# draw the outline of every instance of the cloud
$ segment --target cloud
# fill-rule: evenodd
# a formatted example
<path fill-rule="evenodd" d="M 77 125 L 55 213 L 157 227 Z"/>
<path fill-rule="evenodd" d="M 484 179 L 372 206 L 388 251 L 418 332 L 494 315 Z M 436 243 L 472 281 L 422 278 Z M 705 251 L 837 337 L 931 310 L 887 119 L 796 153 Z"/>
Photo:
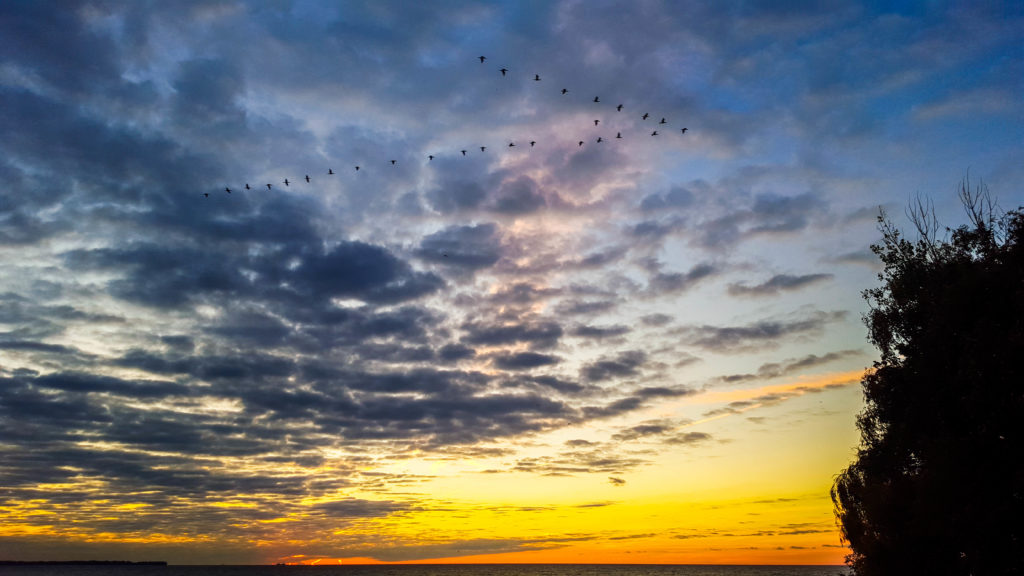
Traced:
<path fill-rule="evenodd" d="M 728 291 L 730 295 L 739 296 L 764 296 L 773 295 L 783 291 L 793 291 L 823 281 L 833 279 L 833 274 L 817 273 L 797 276 L 783 274 L 777 275 L 762 283 L 752 286 L 737 283 L 729 285 Z"/>
<path fill-rule="evenodd" d="M 495 366 L 504 370 L 526 370 L 539 367 L 553 365 L 558 363 L 562 360 L 555 356 L 531 352 L 520 352 L 522 353 L 504 354 L 496 355 L 491 359 Z"/>
<path fill-rule="evenodd" d="M 739 374 L 732 374 L 720 377 L 723 382 L 732 383 L 775 378 L 786 376 L 801 372 L 807 369 L 822 365 L 853 356 L 858 356 L 862 352 L 858 350 L 841 350 L 820 355 L 810 354 L 798 359 L 791 359 L 781 362 L 775 362 L 762 364 L 755 373 Z"/>
<path fill-rule="evenodd" d="M 684 273 L 664 273 L 660 271 L 653 273 L 649 281 L 649 290 L 655 294 L 675 293 L 688 290 L 701 280 L 717 275 L 720 271 L 713 265 L 705 263 L 696 265 Z"/>
<path fill-rule="evenodd" d="M 472 344 L 492 346 L 520 343 L 529 343 L 533 345 L 546 348 L 553 347 L 564 333 L 561 325 L 551 321 L 540 321 L 538 322 L 503 324 L 490 324 L 482 322 L 465 323 L 462 327 L 466 333 L 462 341 Z"/>
<path fill-rule="evenodd" d="M 628 327 L 623 325 L 604 326 L 580 325 L 570 331 L 571 335 L 584 338 L 600 340 L 607 338 L 615 338 L 623 336 L 627 334 L 632 330 Z"/>
<path fill-rule="evenodd" d="M 472 271 L 493 266 L 501 256 L 501 247 L 498 235 L 498 228 L 494 223 L 469 226 L 452 226 L 424 237 L 416 253 L 422 259 Z"/>
<path fill-rule="evenodd" d="M 740 326 L 692 326 L 680 329 L 681 334 L 689 344 L 708 350 L 730 353 L 777 347 L 783 338 L 818 333 L 829 323 L 841 320 L 847 315 L 845 311 L 830 312 L 816 311 L 803 317 L 790 320 L 779 320 L 767 319 Z"/>
<path fill-rule="evenodd" d="M 587 381 L 602 381 L 617 378 L 624 378 L 638 375 L 641 366 L 646 362 L 647 356 L 644 352 L 637 350 L 621 352 L 614 358 L 607 358 L 585 365 L 581 370 L 581 374 Z"/>
<path fill-rule="evenodd" d="M 0 4 L 0 126 L 1 238 L 5 268 L 0 283 L 0 484 L 3 506 L 45 536 L 9 538 L 3 549 L 46 557 L 96 555 L 221 563 L 253 561 L 252 549 L 234 543 L 302 540 L 294 553 L 327 558 L 339 553 L 397 559 L 525 551 L 565 545 L 568 541 L 440 535 L 435 544 L 412 546 L 377 520 L 426 510 L 427 475 L 391 472 L 407 460 L 495 459 L 534 472 L 619 479 L 654 456 L 615 450 L 612 442 L 711 444 L 717 437 L 641 418 L 694 391 L 671 378 L 700 350 L 730 354 L 749 374 L 704 360 L 717 382 L 742 382 L 793 375 L 853 357 L 852 351 L 811 354 L 806 350 L 776 361 L 737 357 L 818 336 L 844 318 L 843 312 L 785 311 L 771 298 L 758 299 L 756 315 L 731 324 L 707 319 L 715 310 L 699 287 L 736 268 L 738 251 L 756 250 L 747 282 L 728 287 L 735 296 L 768 296 L 799 288 L 813 302 L 830 276 L 774 274 L 794 261 L 877 265 L 863 228 L 871 206 L 888 201 L 921 157 L 920 137 L 972 116 L 983 122 L 965 131 L 1008 190 L 1019 180 L 1013 127 L 1015 59 L 1021 16 L 978 9 L 886 14 L 849 6 L 751 5 L 732 10 L 686 3 L 628 8 L 567 2 L 528 6 L 466 5 L 447 10 L 388 2 L 346 6 L 80 4 L 59 11 L 23 2 Z M 726 412 L 779 402 L 804 392 L 771 389 L 722 401 Z M 925 155 L 943 167 L 963 152 L 942 141 Z M 549 431 L 575 440 L 546 446 L 538 436 Z M 862 266 L 844 266 L 843 282 L 859 282 Z M 91 548 L 52 528 L 57 517 Z M 353 522 L 366 529 L 357 536 L 334 533 Z M 668 125 L 656 139 L 647 134 L 663 115 Z M 155 536 L 202 541 L 154 544 Z"/>

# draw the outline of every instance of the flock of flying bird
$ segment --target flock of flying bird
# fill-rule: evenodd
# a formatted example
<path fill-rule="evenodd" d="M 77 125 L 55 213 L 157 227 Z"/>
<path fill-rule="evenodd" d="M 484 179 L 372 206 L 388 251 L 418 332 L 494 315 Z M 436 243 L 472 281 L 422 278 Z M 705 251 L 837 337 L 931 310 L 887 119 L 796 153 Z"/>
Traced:
<path fill-rule="evenodd" d="M 667 125 L 667 119 L 663 117 L 649 136 L 659 136 L 657 126 Z M 503 67 L 498 70 L 503 77 L 507 77 L 509 69 Z M 615 108 L 618 113 L 624 109 L 624 104 L 618 104 Z M 570 92 L 567 88 L 562 88 L 559 93 L 564 96 Z M 596 138 L 596 143 L 602 143 L 606 141 L 601 135 Z M 646 112 L 640 118 L 645 121 L 652 116 Z M 487 56 L 478 56 L 480 63 L 485 64 Z M 540 82 L 541 78 L 539 74 L 534 74 L 533 81 Z M 313 180 L 307 173 L 304 178 L 307 184 Z M 293 183 L 286 178 L 282 182 L 286 187 Z M 623 139 L 622 132 L 617 132 L 614 139 Z M 593 103 L 602 103 L 598 95 L 593 98 Z M 600 126 L 601 119 L 594 119 L 594 126 Z M 480 152 L 486 152 L 488 146 L 479 146 Z M 507 147 L 512 148 L 517 146 L 515 142 L 509 142 Z M 538 142 L 531 140 L 528 145 L 533 148 Z M 271 183 L 264 184 L 269 191 L 274 187 Z M 329 168 L 326 175 L 335 175 L 333 169 Z M 461 155 L 466 157 L 467 149 L 460 149 Z M 684 127 L 679 130 L 684 136 L 688 128 Z M 428 162 L 434 159 L 436 155 L 427 155 Z M 229 194 L 233 191 L 226 185 L 224 191 Z M 581 140 L 576 144 L 581 148 L 586 142 Z M 390 165 L 396 165 L 398 160 L 390 159 Z M 251 190 L 250 184 L 245 182 L 244 189 Z M 361 166 L 357 165 L 353 167 L 356 172 L 360 171 Z M 203 192 L 204 197 L 210 197 L 210 192 Z"/>

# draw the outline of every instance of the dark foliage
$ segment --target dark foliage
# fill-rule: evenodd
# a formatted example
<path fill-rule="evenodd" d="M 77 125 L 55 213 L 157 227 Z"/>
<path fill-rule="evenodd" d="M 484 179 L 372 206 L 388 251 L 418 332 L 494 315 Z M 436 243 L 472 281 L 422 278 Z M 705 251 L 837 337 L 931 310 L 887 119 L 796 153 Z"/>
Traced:
<path fill-rule="evenodd" d="M 960 195 L 972 223 L 951 231 L 947 240 L 937 240 L 938 225 L 928 204 L 919 200 L 908 212 L 921 237 L 915 243 L 904 238 L 883 213 L 879 218 L 883 241 L 872 249 L 883 261 L 882 286 L 863 293 L 871 308 L 865 319 L 870 341 L 880 349 L 881 357 L 861 380 L 866 404 L 857 421 L 862 437 L 856 461 L 838 476 L 831 493 L 841 531 L 853 552 L 846 559 L 859 576 L 886 574 L 1020 574 L 1024 568 L 1024 382 L 1024 213 L 1019 209 L 998 217 L 983 187 L 972 190 L 965 179 Z"/>

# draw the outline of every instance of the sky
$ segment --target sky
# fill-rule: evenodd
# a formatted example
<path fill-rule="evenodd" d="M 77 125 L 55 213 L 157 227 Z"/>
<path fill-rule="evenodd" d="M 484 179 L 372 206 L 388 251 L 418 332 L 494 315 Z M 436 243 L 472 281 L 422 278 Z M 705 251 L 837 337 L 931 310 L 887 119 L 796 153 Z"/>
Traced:
<path fill-rule="evenodd" d="M 964 223 L 956 194 L 962 180 L 984 186 L 1007 211 L 1024 204 L 1024 10 L 1020 2 L 299 2 L 0 2 L 0 559 L 157 559 L 174 563 L 393 562 L 841 563 L 844 556 L 828 493 L 834 478 L 856 455 L 861 376 L 878 356 L 865 337 L 863 290 L 876 286 L 879 209 L 905 228 L 907 202 L 927 197 L 944 225 Z"/>

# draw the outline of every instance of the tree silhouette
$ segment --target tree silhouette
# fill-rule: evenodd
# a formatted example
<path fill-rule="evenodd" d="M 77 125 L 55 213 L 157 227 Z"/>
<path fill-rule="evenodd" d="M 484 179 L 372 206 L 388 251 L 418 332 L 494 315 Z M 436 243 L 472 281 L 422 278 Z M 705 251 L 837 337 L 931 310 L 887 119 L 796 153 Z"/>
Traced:
<path fill-rule="evenodd" d="M 881 357 L 861 380 L 866 406 L 858 418 L 861 441 L 856 460 L 836 478 L 831 494 L 841 534 L 852 550 L 846 560 L 859 576 L 886 574 L 1020 574 L 1024 569 L 1024 259 L 1024 214 L 1019 209 L 999 216 L 982 184 L 972 191 L 968 179 L 961 182 L 960 195 L 970 221 L 939 241 L 939 225 L 929 202 L 919 199 L 907 210 L 920 238 L 909 242 L 882 212 L 879 217 L 882 242 L 871 247 L 884 264 L 880 287 L 862 292 L 871 309 L 865 318 L 871 342 L 880 349 Z"/>

